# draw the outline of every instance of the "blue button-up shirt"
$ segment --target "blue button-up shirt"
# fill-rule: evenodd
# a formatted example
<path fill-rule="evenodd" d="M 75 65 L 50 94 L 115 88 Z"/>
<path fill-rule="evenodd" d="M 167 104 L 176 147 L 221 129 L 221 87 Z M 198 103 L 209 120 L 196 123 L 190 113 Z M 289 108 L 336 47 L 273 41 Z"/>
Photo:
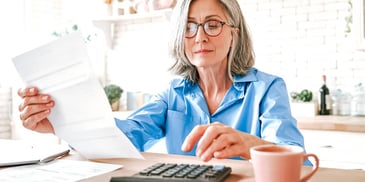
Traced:
<path fill-rule="evenodd" d="M 195 148 L 190 152 L 184 152 L 180 149 L 186 137 L 196 125 L 201 125 L 216 122 L 220 122 L 237 130 L 257 136 L 264 140 L 278 144 L 284 144 L 297 145 L 304 148 L 304 144 L 303 137 L 298 129 L 296 125 L 296 120 L 292 117 L 290 109 L 289 98 L 285 83 L 282 78 L 268 74 L 253 68 L 244 76 L 235 76 L 232 85 L 221 102 L 217 110 L 211 115 L 202 92 L 198 84 L 193 84 L 187 80 L 181 78 L 173 79 L 167 89 L 156 95 L 146 104 L 134 112 L 125 120 L 116 119 L 117 125 L 140 151 L 145 151 L 158 139 L 165 137 L 167 150 L 171 154 L 195 155 Z"/>

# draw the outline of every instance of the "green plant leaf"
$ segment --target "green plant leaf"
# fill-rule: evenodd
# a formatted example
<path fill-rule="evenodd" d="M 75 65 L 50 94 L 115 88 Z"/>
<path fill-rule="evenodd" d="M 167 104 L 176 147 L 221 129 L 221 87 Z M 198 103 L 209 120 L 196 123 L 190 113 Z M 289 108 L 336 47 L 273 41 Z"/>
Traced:
<path fill-rule="evenodd" d="M 104 90 L 106 94 L 110 104 L 114 103 L 115 102 L 121 98 L 121 94 L 123 93 L 123 89 L 119 86 L 114 84 L 109 84 L 104 87 Z"/>

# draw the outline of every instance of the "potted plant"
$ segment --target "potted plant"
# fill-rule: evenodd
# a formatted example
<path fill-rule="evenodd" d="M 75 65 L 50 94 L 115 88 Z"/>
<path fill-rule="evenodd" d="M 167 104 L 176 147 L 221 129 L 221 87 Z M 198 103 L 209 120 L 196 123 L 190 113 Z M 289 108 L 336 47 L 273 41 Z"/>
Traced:
<path fill-rule="evenodd" d="M 123 90 L 120 86 L 113 84 L 109 84 L 104 87 L 104 90 L 106 94 L 110 105 L 111 105 L 112 111 L 118 111 L 119 109 L 119 104 L 121 96 L 122 96 Z"/>
<path fill-rule="evenodd" d="M 313 92 L 307 89 L 304 89 L 300 92 L 292 92 L 290 93 L 291 99 L 291 109 L 293 116 L 312 116 L 316 115 L 316 108 L 317 110 L 316 104 L 317 103 L 313 102 Z"/>
<path fill-rule="evenodd" d="M 302 90 L 300 93 L 295 92 L 291 92 L 291 98 L 294 100 L 292 101 L 301 102 L 308 102 L 312 101 L 313 95 L 311 91 L 307 89 Z"/>

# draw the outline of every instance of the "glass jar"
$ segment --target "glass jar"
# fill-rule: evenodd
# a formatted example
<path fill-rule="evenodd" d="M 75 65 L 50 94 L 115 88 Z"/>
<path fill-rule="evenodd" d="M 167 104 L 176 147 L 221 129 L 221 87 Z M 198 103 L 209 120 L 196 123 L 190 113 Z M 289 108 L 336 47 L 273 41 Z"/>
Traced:
<path fill-rule="evenodd" d="M 352 95 L 349 93 L 345 93 L 341 95 L 339 101 L 339 115 L 344 115 L 342 116 L 350 115 L 351 113 L 351 109 Z"/>
<path fill-rule="evenodd" d="M 356 116 L 365 116 L 365 88 L 361 85 L 363 84 L 359 84 L 355 86 L 355 92 L 354 92 L 351 104 L 351 115 Z"/>
<path fill-rule="evenodd" d="M 351 115 L 356 116 L 365 116 L 365 93 L 357 93 L 353 98 L 351 104 Z"/>

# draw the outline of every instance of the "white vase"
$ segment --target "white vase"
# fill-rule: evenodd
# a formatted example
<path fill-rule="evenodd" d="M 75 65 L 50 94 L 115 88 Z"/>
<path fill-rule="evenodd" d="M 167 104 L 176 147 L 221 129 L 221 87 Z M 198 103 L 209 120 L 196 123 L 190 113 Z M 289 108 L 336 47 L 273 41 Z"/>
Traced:
<path fill-rule="evenodd" d="M 292 115 L 295 117 L 311 117 L 316 115 L 317 113 L 317 106 L 315 102 L 293 102 L 291 103 L 291 107 Z"/>
<path fill-rule="evenodd" d="M 104 2 L 103 6 L 104 6 L 103 10 L 102 15 L 107 16 L 112 16 L 113 14 L 113 4 L 105 4 Z"/>

